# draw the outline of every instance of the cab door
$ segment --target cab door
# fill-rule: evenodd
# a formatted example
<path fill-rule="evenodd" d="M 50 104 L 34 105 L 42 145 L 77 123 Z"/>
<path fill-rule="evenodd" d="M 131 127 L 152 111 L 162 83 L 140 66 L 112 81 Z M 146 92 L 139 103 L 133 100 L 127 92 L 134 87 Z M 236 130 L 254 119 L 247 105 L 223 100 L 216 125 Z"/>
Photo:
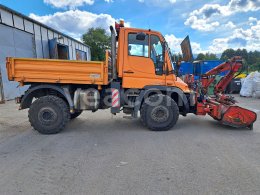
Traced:
<path fill-rule="evenodd" d="M 138 88 L 140 89 L 146 86 L 153 85 L 165 85 L 164 63 L 163 46 L 162 42 L 160 40 L 159 36 L 152 34 L 148 33 L 132 32 L 125 32 L 126 40 L 124 51 L 123 77 L 123 88 Z"/>

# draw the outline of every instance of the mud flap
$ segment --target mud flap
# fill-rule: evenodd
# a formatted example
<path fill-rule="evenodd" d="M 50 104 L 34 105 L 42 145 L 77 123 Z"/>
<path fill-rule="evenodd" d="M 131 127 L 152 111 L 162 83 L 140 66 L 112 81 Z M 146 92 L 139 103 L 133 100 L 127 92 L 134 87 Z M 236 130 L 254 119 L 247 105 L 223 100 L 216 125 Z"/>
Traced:
<path fill-rule="evenodd" d="M 118 82 L 112 82 L 111 85 L 111 113 L 113 114 L 120 113 L 121 103 L 120 87 L 120 83 Z"/>
<path fill-rule="evenodd" d="M 254 112 L 238 106 L 230 106 L 223 115 L 222 119 L 219 121 L 223 124 L 238 128 L 241 127 L 252 127 L 257 118 L 257 114 Z"/>

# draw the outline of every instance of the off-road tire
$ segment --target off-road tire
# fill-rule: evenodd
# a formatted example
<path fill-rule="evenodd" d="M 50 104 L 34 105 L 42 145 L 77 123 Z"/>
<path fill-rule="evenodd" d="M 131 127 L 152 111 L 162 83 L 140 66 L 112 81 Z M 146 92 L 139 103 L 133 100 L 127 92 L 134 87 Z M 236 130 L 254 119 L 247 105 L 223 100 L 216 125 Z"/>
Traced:
<path fill-rule="evenodd" d="M 177 123 L 179 116 L 179 109 L 176 103 L 173 99 L 168 96 L 166 96 L 161 94 L 158 94 L 148 97 L 150 102 L 154 102 L 158 100 L 159 97 L 161 99 L 161 103 L 154 106 L 149 104 L 145 101 L 142 105 L 140 113 L 141 115 L 141 120 L 142 124 L 150 129 L 150 130 L 155 131 L 165 131 L 169 130 Z M 158 108 L 160 111 L 160 108 L 162 113 L 163 111 L 165 115 L 162 116 L 165 117 L 161 120 L 160 116 L 156 122 L 155 118 L 156 109 L 158 113 Z"/>
<path fill-rule="evenodd" d="M 29 120 L 31 124 L 32 127 L 40 133 L 43 134 L 54 134 L 58 133 L 62 130 L 64 129 L 70 118 L 69 108 L 65 101 L 62 99 L 58 97 L 54 96 L 44 96 L 34 101 L 29 110 Z"/>
<path fill-rule="evenodd" d="M 82 111 L 78 111 L 72 114 L 70 114 L 70 119 L 72 120 L 76 118 L 82 114 Z"/>

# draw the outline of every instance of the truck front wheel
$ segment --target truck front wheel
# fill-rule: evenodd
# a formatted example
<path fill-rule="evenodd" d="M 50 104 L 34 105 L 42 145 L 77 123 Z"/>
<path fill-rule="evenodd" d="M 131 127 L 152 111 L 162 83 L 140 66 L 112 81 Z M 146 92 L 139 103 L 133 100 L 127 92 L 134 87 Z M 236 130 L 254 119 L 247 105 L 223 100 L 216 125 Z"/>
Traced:
<path fill-rule="evenodd" d="M 58 133 L 62 130 L 63 130 L 70 118 L 70 115 L 68 106 L 64 100 L 58 97 L 54 96 L 44 96 L 34 101 L 29 110 L 29 120 L 33 128 L 42 134 L 54 134 Z"/>
<path fill-rule="evenodd" d="M 170 129 L 175 125 L 178 120 L 179 116 L 179 109 L 175 101 L 171 98 L 169 96 L 161 95 L 156 94 L 149 97 L 143 104 L 141 110 L 141 120 L 145 126 L 154 131 L 166 131 Z"/>

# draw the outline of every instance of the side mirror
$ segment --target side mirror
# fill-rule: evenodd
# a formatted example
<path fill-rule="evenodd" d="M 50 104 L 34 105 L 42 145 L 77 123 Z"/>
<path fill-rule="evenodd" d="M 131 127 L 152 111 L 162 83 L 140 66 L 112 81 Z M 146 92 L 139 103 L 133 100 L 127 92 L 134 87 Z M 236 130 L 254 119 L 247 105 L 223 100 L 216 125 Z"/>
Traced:
<path fill-rule="evenodd" d="M 142 32 L 138 33 L 136 36 L 136 40 L 143 41 L 145 40 L 146 36 L 146 34 Z"/>

